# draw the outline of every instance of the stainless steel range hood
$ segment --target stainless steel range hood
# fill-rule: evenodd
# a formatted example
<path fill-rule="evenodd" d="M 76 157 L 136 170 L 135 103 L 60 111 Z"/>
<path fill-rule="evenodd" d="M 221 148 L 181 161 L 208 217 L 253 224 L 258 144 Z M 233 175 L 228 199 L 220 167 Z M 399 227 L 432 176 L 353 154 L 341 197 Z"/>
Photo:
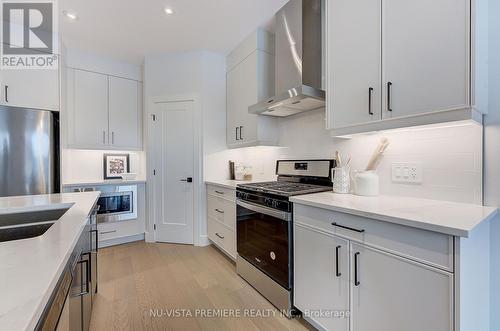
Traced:
<path fill-rule="evenodd" d="M 302 112 L 325 107 L 325 92 L 322 88 L 323 57 L 322 36 L 322 27 L 323 15 L 322 0 L 290 0 L 276 15 L 276 44 L 275 87 L 276 93 L 274 97 L 269 98 L 249 107 L 249 113 L 281 117 L 285 117 Z"/>

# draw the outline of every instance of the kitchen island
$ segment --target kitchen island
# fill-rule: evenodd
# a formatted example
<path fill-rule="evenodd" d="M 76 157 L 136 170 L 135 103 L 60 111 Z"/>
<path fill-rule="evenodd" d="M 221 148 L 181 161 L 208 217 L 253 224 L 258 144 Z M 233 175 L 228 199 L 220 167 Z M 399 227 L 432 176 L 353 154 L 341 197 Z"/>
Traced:
<path fill-rule="evenodd" d="M 14 214 L 63 209 L 68 209 L 46 232 L 39 236 L 31 238 L 11 241 L 0 242 L 0 330 L 34 330 L 44 310 L 50 299 L 78 241 L 88 222 L 88 218 L 94 207 L 99 196 L 100 192 L 85 192 L 28 196 L 8 197 L 0 198 L 0 224 Z"/>

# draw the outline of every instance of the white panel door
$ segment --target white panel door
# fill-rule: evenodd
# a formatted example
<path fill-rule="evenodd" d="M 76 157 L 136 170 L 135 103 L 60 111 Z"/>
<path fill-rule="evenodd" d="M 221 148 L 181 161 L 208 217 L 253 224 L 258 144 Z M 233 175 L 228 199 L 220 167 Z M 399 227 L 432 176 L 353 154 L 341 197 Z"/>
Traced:
<path fill-rule="evenodd" d="M 328 48 L 327 67 L 328 72 L 327 95 L 327 101 L 329 124 L 329 128 L 341 128 L 369 122 L 381 119 L 381 0 L 333 0 L 327 2 Z"/>
<path fill-rule="evenodd" d="M 453 325 L 453 275 L 449 273 L 362 245 L 352 243 L 351 252 L 352 306 L 352 331 L 376 330 L 391 331 L 452 331 Z"/>
<path fill-rule="evenodd" d="M 469 79 L 469 37 L 470 31 L 469 22 L 470 0 L 423 0 L 419 1 L 403 0 L 383 0 L 383 82 L 384 86 L 383 101 L 383 118 L 390 118 L 414 115 L 442 110 L 466 107 L 469 102 Z"/>
<path fill-rule="evenodd" d="M 153 121 L 152 132 L 155 149 L 153 151 L 156 162 L 156 180 L 155 184 L 156 198 L 156 204 L 155 208 L 158 216 L 156 220 L 157 229 L 156 236 L 157 241 L 188 244 L 193 244 L 194 237 L 193 214 L 193 183 L 188 180 L 194 175 L 194 140 L 193 121 L 194 103 L 190 100 L 180 102 L 171 102 L 155 103 L 153 111 L 157 120 Z"/>
<path fill-rule="evenodd" d="M 294 304 L 307 316 L 326 330 L 337 331 L 349 331 L 349 291 L 350 287 L 349 276 L 349 241 L 310 229 L 296 223 L 294 229 Z"/>
<path fill-rule="evenodd" d="M 108 130 L 108 78 L 106 75 L 80 70 L 68 70 L 68 76 L 73 76 L 73 80 L 68 80 L 68 93 L 73 96 L 68 98 L 68 143 L 70 146 L 87 148 L 102 148 L 108 146 L 109 141 Z"/>
<path fill-rule="evenodd" d="M 137 81 L 109 76 L 109 120 L 110 142 L 114 148 L 135 149 L 140 149 L 142 146 L 141 131 L 142 121 L 142 111 L 139 89 L 140 84 Z"/>

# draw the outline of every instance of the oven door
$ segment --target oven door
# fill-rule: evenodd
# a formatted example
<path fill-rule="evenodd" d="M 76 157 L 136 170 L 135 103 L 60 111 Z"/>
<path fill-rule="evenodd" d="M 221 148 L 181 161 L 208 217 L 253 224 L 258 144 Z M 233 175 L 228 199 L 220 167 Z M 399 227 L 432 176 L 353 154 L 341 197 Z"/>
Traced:
<path fill-rule="evenodd" d="M 292 224 L 291 220 L 292 214 L 247 202 L 237 199 L 237 249 L 238 255 L 259 269 L 285 288 L 291 290 L 291 242 Z"/>

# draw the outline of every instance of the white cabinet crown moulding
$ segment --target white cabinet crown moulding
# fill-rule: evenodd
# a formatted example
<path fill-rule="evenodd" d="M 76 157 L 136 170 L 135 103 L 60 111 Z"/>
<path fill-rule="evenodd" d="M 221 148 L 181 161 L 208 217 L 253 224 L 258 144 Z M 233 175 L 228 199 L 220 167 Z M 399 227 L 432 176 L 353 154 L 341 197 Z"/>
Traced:
<path fill-rule="evenodd" d="M 327 128 L 333 136 L 340 136 L 407 127 L 461 121 L 482 124 L 482 113 L 475 108 L 473 76 L 475 67 L 472 63 L 474 56 L 471 30 L 471 0 L 426 0 L 414 2 L 407 0 L 383 0 L 354 2 L 346 0 L 331 0 L 326 3 L 327 19 L 326 29 L 327 33 Z"/>

